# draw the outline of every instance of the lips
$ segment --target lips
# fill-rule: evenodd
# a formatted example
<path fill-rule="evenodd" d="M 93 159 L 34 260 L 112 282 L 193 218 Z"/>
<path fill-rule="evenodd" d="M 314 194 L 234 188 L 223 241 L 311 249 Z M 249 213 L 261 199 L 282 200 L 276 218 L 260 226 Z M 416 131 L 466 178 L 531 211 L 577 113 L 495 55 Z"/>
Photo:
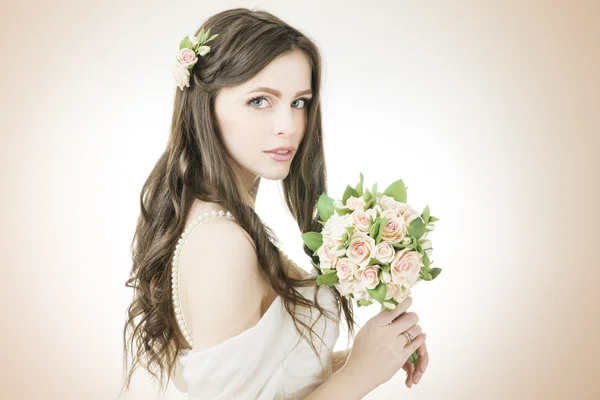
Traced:
<path fill-rule="evenodd" d="M 292 152 L 295 150 L 294 146 L 281 146 L 283 147 L 278 147 L 264 152 L 271 153 L 275 153 L 278 151 L 287 151 Z"/>

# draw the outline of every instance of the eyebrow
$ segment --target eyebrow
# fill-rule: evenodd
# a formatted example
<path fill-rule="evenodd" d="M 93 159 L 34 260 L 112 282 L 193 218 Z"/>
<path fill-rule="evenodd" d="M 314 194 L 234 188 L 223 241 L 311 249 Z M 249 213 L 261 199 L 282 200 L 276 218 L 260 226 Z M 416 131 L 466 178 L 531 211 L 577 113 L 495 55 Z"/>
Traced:
<path fill-rule="evenodd" d="M 255 92 L 267 92 L 272 94 L 278 97 L 281 97 L 281 92 L 275 89 L 267 87 L 259 87 L 247 92 L 247 94 Z M 296 94 L 296 97 L 305 94 L 311 94 L 312 96 L 312 90 L 310 89 L 306 89 L 301 91 Z"/>

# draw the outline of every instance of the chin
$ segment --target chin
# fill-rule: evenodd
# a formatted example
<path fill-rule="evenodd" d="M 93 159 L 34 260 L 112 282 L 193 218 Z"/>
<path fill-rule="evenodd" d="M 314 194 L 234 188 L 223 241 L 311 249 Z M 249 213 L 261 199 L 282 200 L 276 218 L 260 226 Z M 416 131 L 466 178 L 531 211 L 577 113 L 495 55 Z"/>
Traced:
<path fill-rule="evenodd" d="M 273 181 L 277 181 L 285 179 L 288 176 L 289 172 L 289 168 L 285 167 L 287 168 L 282 168 L 278 170 L 274 170 L 274 169 L 268 171 L 264 171 L 264 172 L 260 174 L 261 178 Z"/>

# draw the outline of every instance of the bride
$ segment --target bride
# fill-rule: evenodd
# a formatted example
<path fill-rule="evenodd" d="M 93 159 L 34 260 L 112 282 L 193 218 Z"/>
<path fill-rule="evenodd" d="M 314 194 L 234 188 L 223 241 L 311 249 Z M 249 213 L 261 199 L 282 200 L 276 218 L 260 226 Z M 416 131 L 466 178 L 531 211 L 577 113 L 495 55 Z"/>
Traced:
<path fill-rule="evenodd" d="M 322 231 L 315 205 L 320 194 L 327 191 L 321 119 L 321 60 L 318 48 L 303 34 L 268 12 L 238 8 L 223 11 L 207 19 L 195 36 L 183 38 L 173 72 L 177 84 L 170 137 L 165 150 L 148 177 L 140 194 L 141 210 L 132 244 L 133 264 L 126 286 L 135 289 L 124 331 L 125 390 L 129 389 L 131 378 L 137 366 L 142 366 L 165 387 L 170 380 L 191 399 L 293 399 L 360 398 L 391 378 L 402 367 L 407 373 L 407 387 L 425 372 L 428 356 L 416 313 L 406 311 L 411 302 L 409 297 L 392 312 L 384 310 L 368 321 L 355 337 L 353 347 L 339 352 L 331 351 L 339 335 L 342 311 L 348 327 L 349 344 L 354 336 L 354 317 L 351 302 L 329 287 L 316 285 L 316 277 L 306 272 L 280 251 L 276 237 L 253 210 L 261 178 L 281 181 L 286 203 L 301 232 Z M 421 357 L 416 367 L 406 361 L 416 349 Z M 306 255 L 318 263 L 318 258 L 305 246 Z M 132 366 L 128 367 L 128 352 L 132 353 Z"/>

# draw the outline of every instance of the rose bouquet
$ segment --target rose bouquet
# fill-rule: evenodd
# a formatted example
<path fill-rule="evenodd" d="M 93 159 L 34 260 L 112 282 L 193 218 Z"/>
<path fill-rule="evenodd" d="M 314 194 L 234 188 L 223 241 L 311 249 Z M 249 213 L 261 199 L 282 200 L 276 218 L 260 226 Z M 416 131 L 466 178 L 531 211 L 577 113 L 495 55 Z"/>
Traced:
<path fill-rule="evenodd" d="M 421 280 L 431 281 L 440 274 L 441 268 L 431 268 L 431 243 L 427 234 L 435 229 L 434 224 L 439 219 L 431 215 L 427 205 L 421 215 L 407 204 L 406 188 L 402 180 L 394 181 L 383 193 L 377 192 L 377 183 L 369 190 L 363 191 L 363 176 L 361 172 L 359 182 L 355 188 L 348 185 L 341 200 L 334 200 L 324 193 L 318 198 L 317 207 L 323 232 L 307 232 L 302 235 L 304 243 L 319 259 L 318 265 L 311 260 L 317 276 L 317 284 L 334 287 L 346 298 L 355 300 L 358 307 L 371 305 L 376 302 L 391 311 L 411 293 L 410 289 Z M 415 352 L 411 357 L 411 363 L 417 362 L 419 355 Z"/>

